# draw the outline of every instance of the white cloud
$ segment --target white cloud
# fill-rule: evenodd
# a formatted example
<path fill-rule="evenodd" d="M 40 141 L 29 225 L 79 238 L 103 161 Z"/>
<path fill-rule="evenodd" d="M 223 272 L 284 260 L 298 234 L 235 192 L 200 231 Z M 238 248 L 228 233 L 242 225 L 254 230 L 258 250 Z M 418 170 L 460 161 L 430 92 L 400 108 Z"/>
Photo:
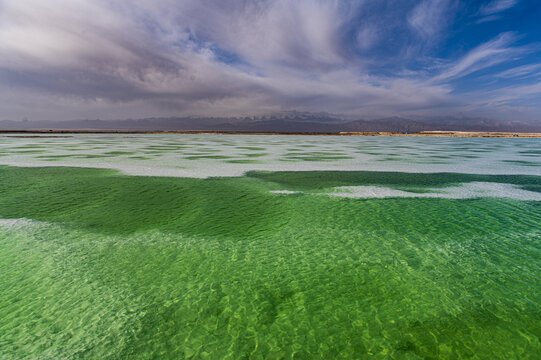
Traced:
<path fill-rule="evenodd" d="M 507 60 L 512 56 L 516 55 L 522 49 L 509 46 L 518 38 L 513 32 L 507 32 L 499 35 L 495 38 L 478 46 L 470 51 L 464 56 L 441 73 L 431 80 L 435 82 L 440 82 L 462 77 L 485 68 L 490 67 Z"/>
<path fill-rule="evenodd" d="M 436 37 L 440 35 L 441 31 L 446 27 L 449 20 L 447 16 L 450 10 L 448 9 L 453 1 L 447 0 L 423 0 L 411 12 L 408 17 L 408 23 L 420 36 L 428 40 L 432 40 Z"/>
<path fill-rule="evenodd" d="M 511 46 L 516 36 L 508 32 L 472 50 L 432 79 L 427 75 L 440 60 L 416 52 L 418 60 L 427 62 L 424 73 L 403 68 L 386 74 L 370 71 L 370 65 L 378 66 L 386 61 L 371 51 L 396 36 L 397 49 L 386 58 L 405 64 L 404 48 L 408 48 L 410 32 L 395 33 L 410 28 L 426 43 L 438 42 L 453 19 L 454 0 L 422 0 L 411 12 L 404 7 L 391 14 L 397 19 L 382 19 L 371 12 L 376 3 L 363 0 L 342 1 L 334 0 L 233 0 L 225 2 L 214 0 L 134 0 L 127 2 L 104 0 L 0 0 L 0 118 L 28 116 L 32 118 L 131 117 L 183 115 L 188 114 L 217 115 L 255 114 L 292 109 L 345 113 L 368 117 L 407 113 L 441 112 L 441 107 L 455 107 L 457 99 L 451 96 L 452 88 L 446 82 L 508 59 L 519 50 Z M 362 53 L 352 55 L 353 46 Z M 391 29 L 390 20 L 399 23 Z"/>
<path fill-rule="evenodd" d="M 539 81 L 534 83 L 525 85 L 513 86 L 501 88 L 494 92 L 497 96 L 492 98 L 491 101 L 493 103 L 507 103 L 512 100 L 519 99 L 525 100 L 530 97 L 535 96 L 536 99 L 539 100 L 541 96 L 541 82 Z"/>
<path fill-rule="evenodd" d="M 58 109 L 65 108 L 72 115 L 75 108 L 86 109 L 94 107 L 100 112 L 122 105 L 130 115 L 145 106 L 159 112 L 166 112 L 219 114 L 226 112 L 252 113 L 290 108 L 313 110 L 337 110 L 341 112 L 377 112 L 378 107 L 420 109 L 443 101 L 448 91 L 447 87 L 427 85 L 417 81 L 368 77 L 355 65 L 348 64 L 340 39 L 341 29 L 361 3 L 320 0 L 233 2 L 219 6 L 208 0 L 175 2 L 169 0 L 153 1 L 136 0 L 128 4 L 78 0 L 24 1 L 6 0 L 1 11 L 0 38 L 0 68 L 10 72 L 13 93 L 19 92 L 42 103 L 45 95 Z M 219 61 L 221 53 L 232 53 L 240 59 L 240 64 Z M 367 32 L 364 41 L 369 41 Z"/>
<path fill-rule="evenodd" d="M 479 13 L 486 16 L 487 15 L 492 15 L 509 9 L 515 6 L 518 2 L 518 0 L 493 0 L 488 3 L 484 5 L 480 8 Z"/>
<path fill-rule="evenodd" d="M 504 78 L 523 78 L 530 77 L 541 76 L 541 64 L 528 64 L 530 65 L 525 65 L 511 68 L 496 74 L 493 76 Z"/>
<path fill-rule="evenodd" d="M 357 42 L 359 46 L 362 50 L 368 50 L 377 44 L 380 39 L 381 35 L 379 29 L 375 26 L 370 24 L 363 27 L 358 31 L 357 36 Z"/>

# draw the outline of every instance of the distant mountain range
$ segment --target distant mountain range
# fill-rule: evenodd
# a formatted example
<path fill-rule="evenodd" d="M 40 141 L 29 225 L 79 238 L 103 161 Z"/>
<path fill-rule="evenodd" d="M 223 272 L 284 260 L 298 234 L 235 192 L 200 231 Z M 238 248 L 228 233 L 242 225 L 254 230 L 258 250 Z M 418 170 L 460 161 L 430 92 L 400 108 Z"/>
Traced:
<path fill-rule="evenodd" d="M 308 113 L 295 111 L 266 116 L 240 117 L 182 117 L 105 120 L 40 121 L 12 121 L 8 120 L 0 121 L 0 130 L 123 130 L 146 131 L 188 131 L 192 130 L 209 131 L 254 132 L 299 132 L 322 133 L 349 132 L 408 132 L 431 131 L 490 131 L 513 132 L 541 132 L 541 124 L 515 121 L 498 121 L 481 118 L 438 117 L 429 119 L 415 120 L 399 117 L 392 117 L 373 120 L 348 120 L 326 113 Z"/>

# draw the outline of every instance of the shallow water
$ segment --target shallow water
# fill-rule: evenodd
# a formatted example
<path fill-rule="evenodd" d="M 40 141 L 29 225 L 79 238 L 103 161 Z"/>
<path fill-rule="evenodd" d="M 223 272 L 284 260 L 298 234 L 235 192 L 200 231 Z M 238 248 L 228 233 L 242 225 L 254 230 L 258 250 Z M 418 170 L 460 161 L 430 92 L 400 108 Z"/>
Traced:
<path fill-rule="evenodd" d="M 541 170 L 515 161 L 539 161 L 530 155 L 541 148 L 538 140 L 510 139 L 450 139 L 220 136 L 138 136 L 134 142 L 131 137 L 97 136 L 65 138 L 1 138 L 2 163 L 18 166 L 0 166 L 0 359 L 92 359 L 273 358 L 520 359 L 536 358 L 540 352 L 541 318 Z M 260 163 L 229 163 L 230 159 L 257 159 Z M 214 157 L 185 159 L 194 153 L 207 153 Z M 447 153 L 452 157 L 432 164 L 425 163 Z M 127 174 L 152 175 L 177 174 L 187 177 L 133 176 Z M 334 145 L 338 156 L 354 159 L 328 159 Z M 462 159 L 450 152 L 461 148 Z"/>

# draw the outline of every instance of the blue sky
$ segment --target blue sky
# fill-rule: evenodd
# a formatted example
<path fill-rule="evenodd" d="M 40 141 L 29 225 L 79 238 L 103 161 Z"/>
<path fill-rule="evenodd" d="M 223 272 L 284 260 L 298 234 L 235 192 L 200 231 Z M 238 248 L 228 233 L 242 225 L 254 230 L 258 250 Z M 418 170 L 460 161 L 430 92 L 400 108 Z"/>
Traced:
<path fill-rule="evenodd" d="M 443 116 L 485 117 L 491 119 L 541 121 L 541 2 L 533 0 L 495 0 L 473 1 L 447 0 L 356 0 L 343 1 L 321 0 L 240 0 L 222 1 L 200 0 L 141 0 L 125 1 L 103 0 L 1 0 L 0 5 L 0 119 L 36 119 L 127 118 L 157 116 L 209 115 L 216 116 L 259 115 L 291 110 L 326 112 L 357 118 L 371 119 L 389 116 L 424 118 Z"/>

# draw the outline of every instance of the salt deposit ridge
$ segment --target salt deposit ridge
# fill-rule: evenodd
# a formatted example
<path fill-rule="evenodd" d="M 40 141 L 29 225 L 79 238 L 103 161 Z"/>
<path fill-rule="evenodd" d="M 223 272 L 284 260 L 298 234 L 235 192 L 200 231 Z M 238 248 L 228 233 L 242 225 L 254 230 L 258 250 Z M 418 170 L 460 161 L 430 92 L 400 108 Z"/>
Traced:
<path fill-rule="evenodd" d="M 0 141 L 0 164 L 15 166 L 68 166 L 116 169 L 130 175 L 187 177 L 240 176 L 250 170 L 280 171 L 341 170 L 354 170 L 410 172 L 448 172 L 486 174 L 508 174 L 541 175 L 541 139 L 449 138 L 301 136 L 219 135 L 147 134 L 143 135 L 97 134 L 75 134 L 64 137 L 47 136 L 25 137 L 15 135 L 1 136 Z"/>

